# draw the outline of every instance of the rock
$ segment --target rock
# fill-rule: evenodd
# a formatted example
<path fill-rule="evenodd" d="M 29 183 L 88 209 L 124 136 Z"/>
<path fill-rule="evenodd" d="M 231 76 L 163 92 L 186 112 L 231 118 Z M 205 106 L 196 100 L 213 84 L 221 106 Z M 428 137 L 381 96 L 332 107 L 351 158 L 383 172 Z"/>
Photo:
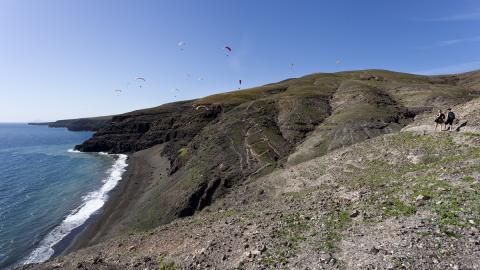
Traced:
<path fill-rule="evenodd" d="M 251 253 L 253 256 L 257 256 L 261 254 L 262 252 L 259 250 L 255 250 L 251 251 Z"/>
<path fill-rule="evenodd" d="M 64 264 L 63 266 L 63 263 L 54 263 L 53 265 L 52 263 L 52 268 L 56 268 L 55 269 L 59 268 L 63 268 Z"/>
<path fill-rule="evenodd" d="M 136 247 L 132 245 L 133 246 L 129 246 L 128 249 L 128 251 L 132 251 L 136 249 Z"/>
<path fill-rule="evenodd" d="M 380 249 L 376 248 L 378 247 L 373 246 L 372 247 L 369 251 L 369 253 L 374 254 L 372 255 L 377 255 L 380 251 Z"/>
<path fill-rule="evenodd" d="M 93 260 L 93 264 L 99 264 L 103 263 L 103 259 L 99 256 L 96 256 Z"/>
<path fill-rule="evenodd" d="M 351 218 L 355 218 L 355 217 L 359 216 L 360 213 L 359 210 L 356 209 L 352 211 L 350 215 Z"/>
<path fill-rule="evenodd" d="M 418 195 L 415 200 L 418 202 L 421 202 L 426 201 L 431 199 L 431 197 L 427 195 Z"/>
<path fill-rule="evenodd" d="M 326 263 L 328 264 L 332 258 L 331 254 L 327 253 L 324 253 L 320 255 L 320 260 L 322 263 Z"/>

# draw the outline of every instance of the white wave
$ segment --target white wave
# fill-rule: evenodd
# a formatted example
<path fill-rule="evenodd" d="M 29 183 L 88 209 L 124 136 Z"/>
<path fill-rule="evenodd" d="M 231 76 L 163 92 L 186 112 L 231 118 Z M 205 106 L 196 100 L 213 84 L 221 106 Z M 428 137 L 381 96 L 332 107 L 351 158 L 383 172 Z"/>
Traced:
<path fill-rule="evenodd" d="M 39 263 L 43 262 L 49 259 L 54 253 L 53 247 L 74 229 L 82 225 L 89 217 L 100 209 L 104 205 L 108 198 L 108 194 L 117 184 L 121 180 L 122 174 L 126 171 L 127 163 L 127 155 L 121 154 L 117 155 L 111 155 L 117 157 L 115 162 L 108 172 L 108 177 L 102 180 L 103 184 L 100 189 L 89 193 L 83 198 L 83 204 L 74 210 L 64 219 L 60 225 L 56 227 L 42 240 L 37 248 L 31 252 L 31 254 L 23 260 L 22 264 Z"/>
<path fill-rule="evenodd" d="M 70 149 L 66 152 L 73 153 L 81 153 L 81 151 L 72 149 Z"/>

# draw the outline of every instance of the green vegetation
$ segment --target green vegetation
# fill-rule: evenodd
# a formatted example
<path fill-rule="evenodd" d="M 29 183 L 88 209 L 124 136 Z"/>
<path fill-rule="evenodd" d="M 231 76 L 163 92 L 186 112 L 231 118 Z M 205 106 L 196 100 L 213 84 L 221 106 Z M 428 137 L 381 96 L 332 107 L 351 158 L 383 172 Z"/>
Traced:
<path fill-rule="evenodd" d="M 271 85 L 260 87 L 243 90 L 228 92 L 214 95 L 206 97 L 200 99 L 195 102 L 197 104 L 217 104 L 232 105 L 236 105 L 261 98 L 270 95 L 269 91 L 276 90 L 280 90 L 280 92 L 286 90 L 285 86 L 275 84 Z"/>
<path fill-rule="evenodd" d="M 414 214 L 416 211 L 416 207 L 413 205 L 404 202 L 397 198 L 393 198 L 395 199 L 383 203 L 382 209 L 384 210 L 384 215 L 388 217 L 391 217 L 406 216 Z"/>
<path fill-rule="evenodd" d="M 471 137 L 480 137 L 480 133 L 470 132 L 465 132 L 464 134 Z"/>
<path fill-rule="evenodd" d="M 184 158 L 182 157 L 186 157 L 189 153 L 189 152 L 188 148 L 184 147 L 180 149 L 179 152 L 179 157 Z"/>
<path fill-rule="evenodd" d="M 273 252 L 268 251 L 266 255 L 261 258 L 260 263 L 262 265 L 267 269 L 270 270 L 277 270 L 277 269 L 281 270 L 285 269 L 286 270 L 288 268 L 282 268 L 281 265 L 286 265 L 287 263 L 287 253 L 286 255 L 284 251 L 275 252 L 271 253 Z"/>
<path fill-rule="evenodd" d="M 475 178 L 471 176 L 465 176 L 461 178 L 463 179 L 462 180 L 466 182 L 470 182 L 470 183 L 475 181 Z"/>
<path fill-rule="evenodd" d="M 321 250 L 327 252 L 332 252 L 336 251 L 337 247 L 341 240 L 343 231 L 348 227 L 351 221 L 350 214 L 348 210 L 344 210 L 337 212 L 339 211 L 332 212 L 323 217 L 322 221 L 326 231 L 322 231 L 320 237 L 321 241 L 317 242 L 317 247 Z"/>
<path fill-rule="evenodd" d="M 276 232 L 275 237 L 287 241 L 291 248 L 293 249 L 297 248 L 300 243 L 306 240 L 305 234 L 312 226 L 309 219 L 308 219 L 301 213 L 293 213 L 291 214 L 287 214 L 282 217 L 282 221 L 283 225 L 282 229 Z"/>
<path fill-rule="evenodd" d="M 389 151 L 398 151 L 398 158 L 405 158 L 410 151 L 415 150 L 421 157 L 420 162 L 414 163 L 407 159 L 401 159 L 394 163 L 376 159 L 364 162 L 362 169 L 351 166 L 351 172 L 346 172 L 344 176 L 350 176 L 349 181 L 343 184 L 350 185 L 353 189 L 368 188 L 370 194 L 366 199 L 367 203 L 363 206 L 366 213 L 364 217 L 367 222 L 377 222 L 389 217 L 396 217 L 413 215 L 420 209 L 432 211 L 437 217 L 434 221 L 445 233 L 448 226 L 462 227 L 477 223 L 480 213 L 480 196 L 478 192 L 478 184 L 469 173 L 480 170 L 480 166 L 476 161 L 480 156 L 480 148 L 472 147 L 460 147 L 454 143 L 452 136 L 448 134 L 436 134 L 432 136 L 424 136 L 406 132 L 387 137 Z M 457 176 L 458 181 L 465 184 L 451 184 L 455 178 L 448 181 L 441 178 L 458 173 L 457 168 L 462 168 L 463 176 Z M 368 152 L 369 150 L 359 147 L 359 149 Z M 417 203 L 416 198 L 423 198 Z"/>
<path fill-rule="evenodd" d="M 160 256 L 158 259 L 158 269 L 161 270 L 177 270 L 180 268 L 177 268 L 173 262 L 167 262 L 163 256 Z"/>

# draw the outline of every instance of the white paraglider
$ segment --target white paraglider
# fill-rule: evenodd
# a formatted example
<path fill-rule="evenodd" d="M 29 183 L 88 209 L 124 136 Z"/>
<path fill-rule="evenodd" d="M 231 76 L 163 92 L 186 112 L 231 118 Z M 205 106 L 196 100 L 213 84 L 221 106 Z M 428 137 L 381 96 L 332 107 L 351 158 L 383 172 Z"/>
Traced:
<path fill-rule="evenodd" d="M 186 46 L 186 42 L 182 41 L 178 42 L 177 46 L 179 47 L 181 51 L 183 51 L 185 46 Z"/>
<path fill-rule="evenodd" d="M 146 79 L 142 77 L 138 77 L 134 80 L 137 82 L 139 88 L 142 88 L 143 85 L 146 81 Z"/>

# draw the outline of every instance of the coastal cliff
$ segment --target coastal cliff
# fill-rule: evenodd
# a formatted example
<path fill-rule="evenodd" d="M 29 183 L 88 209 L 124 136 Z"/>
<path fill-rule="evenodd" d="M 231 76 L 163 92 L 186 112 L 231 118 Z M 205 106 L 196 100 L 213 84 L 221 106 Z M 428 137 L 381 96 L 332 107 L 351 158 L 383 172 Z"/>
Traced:
<path fill-rule="evenodd" d="M 229 190 L 249 180 L 269 173 L 276 169 L 296 164 L 325 154 L 330 151 L 388 133 L 397 132 L 411 122 L 416 115 L 435 108 L 444 108 L 467 101 L 479 95 L 478 85 L 473 82 L 473 88 L 467 88 L 471 82 L 468 75 L 428 77 L 378 70 L 368 70 L 327 74 L 315 74 L 250 89 L 219 94 L 195 100 L 178 102 L 115 116 L 110 124 L 100 129 L 92 138 L 77 146 L 77 150 L 89 152 L 131 153 L 162 144 L 163 148 L 161 155 L 169 161 L 168 180 L 162 183 L 139 210 L 137 220 L 132 226 L 145 229 L 169 222 L 177 217 L 188 216 L 210 204 Z"/>
<path fill-rule="evenodd" d="M 374 266 L 383 269 L 398 262 L 410 267 L 428 267 L 434 258 L 440 263 L 473 263 L 480 251 L 474 248 L 479 237 L 478 184 L 480 180 L 478 133 L 480 129 L 480 72 L 440 76 L 423 76 L 380 70 L 366 70 L 335 73 L 319 73 L 244 90 L 224 93 L 194 100 L 178 102 L 114 116 L 100 127 L 92 138 L 74 148 L 86 152 L 129 153 L 130 157 L 126 181 L 106 207 L 99 221 L 90 227 L 89 237 L 78 240 L 75 248 L 91 247 L 31 268 L 66 267 L 109 268 L 142 267 L 150 269 L 240 269 L 304 268 L 310 265 L 330 269 Z M 461 121 L 468 120 L 467 133 L 432 132 L 433 110 L 453 107 Z M 456 257 L 448 254 L 462 245 L 461 237 L 470 237 L 473 230 L 474 240 L 465 242 L 469 250 Z M 427 248 L 405 247 L 402 242 L 414 241 Z M 446 253 L 436 254 L 436 244 L 443 244 Z M 455 166 L 444 166 L 453 161 Z M 452 233 L 461 238 L 451 238 Z"/>
<path fill-rule="evenodd" d="M 37 122 L 27 123 L 30 125 L 45 125 L 52 128 L 66 128 L 71 131 L 97 131 L 102 128 L 110 124 L 113 116 L 103 116 L 101 117 L 84 118 L 76 119 L 72 119 L 60 120 L 53 122 L 45 122 L 35 123 Z"/>

